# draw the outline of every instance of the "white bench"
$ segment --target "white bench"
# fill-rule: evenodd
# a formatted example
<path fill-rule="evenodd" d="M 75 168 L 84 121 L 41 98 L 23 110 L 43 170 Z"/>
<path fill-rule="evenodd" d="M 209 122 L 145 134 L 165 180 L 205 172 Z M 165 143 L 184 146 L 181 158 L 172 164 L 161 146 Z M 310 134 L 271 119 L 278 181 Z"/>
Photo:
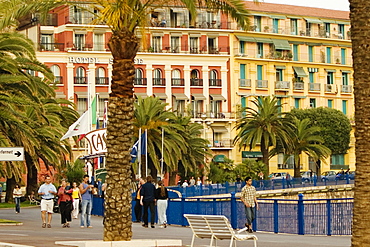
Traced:
<path fill-rule="evenodd" d="M 236 241 L 253 240 L 254 242 L 254 247 L 257 247 L 257 243 L 258 237 L 252 234 L 240 234 L 244 229 L 235 233 L 230 223 L 226 217 L 222 215 L 202 215 L 188 214 L 184 214 L 184 216 L 188 221 L 193 233 L 191 247 L 195 246 L 194 245 L 195 237 L 203 239 L 212 239 L 209 246 L 213 246 L 213 240 L 215 240 L 215 246 L 217 246 L 217 240 L 221 240 L 230 239 L 230 247 L 232 247 L 234 241 L 236 247 Z"/>

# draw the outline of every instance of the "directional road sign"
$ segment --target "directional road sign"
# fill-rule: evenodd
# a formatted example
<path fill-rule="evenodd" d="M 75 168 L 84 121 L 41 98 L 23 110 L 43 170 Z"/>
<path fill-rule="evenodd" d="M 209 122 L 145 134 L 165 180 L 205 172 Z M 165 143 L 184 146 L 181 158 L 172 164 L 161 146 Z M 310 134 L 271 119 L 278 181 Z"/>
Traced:
<path fill-rule="evenodd" d="M 0 161 L 24 161 L 24 147 L 0 147 Z"/>

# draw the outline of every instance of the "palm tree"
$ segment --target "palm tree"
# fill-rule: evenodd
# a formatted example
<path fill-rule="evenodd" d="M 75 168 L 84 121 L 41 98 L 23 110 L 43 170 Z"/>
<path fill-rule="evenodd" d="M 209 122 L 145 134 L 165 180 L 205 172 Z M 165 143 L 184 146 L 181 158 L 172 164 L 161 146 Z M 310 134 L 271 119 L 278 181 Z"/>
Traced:
<path fill-rule="evenodd" d="M 238 121 L 236 125 L 237 133 L 233 143 L 239 143 L 239 150 L 248 146 L 250 150 L 259 145 L 263 157 L 262 160 L 265 165 L 266 163 L 267 173 L 269 173 L 269 151 L 271 146 L 276 147 L 279 142 L 284 143 L 289 143 L 290 138 L 291 138 L 288 130 L 291 128 L 291 123 L 287 122 L 283 117 L 286 113 L 280 112 L 281 105 L 277 104 L 277 98 L 268 96 L 266 97 L 260 97 L 251 102 L 256 106 L 253 108 L 247 107 L 242 110 L 245 111 L 245 116 Z"/>
<path fill-rule="evenodd" d="M 324 159 L 330 156 L 331 150 L 323 144 L 324 140 L 319 134 L 321 127 L 315 126 L 310 127 L 310 120 L 308 119 L 298 120 L 300 119 L 293 117 L 295 118 L 289 118 L 289 121 L 292 121 L 294 126 L 293 131 L 293 137 L 289 144 L 285 150 L 285 154 L 289 156 L 293 154 L 294 160 L 294 177 L 301 177 L 300 171 L 301 162 L 301 154 L 304 153 L 316 160 Z M 277 152 L 271 151 L 276 154 Z"/>
<path fill-rule="evenodd" d="M 352 247 L 368 246 L 370 242 L 370 236 L 368 235 L 369 223 L 369 218 L 370 204 L 368 198 L 369 196 L 368 175 L 370 171 L 368 150 L 370 149 L 370 128 L 368 124 L 370 121 L 370 99 L 368 91 L 370 83 L 370 78 L 368 74 L 368 65 L 370 62 L 370 47 L 367 38 L 370 32 L 370 12 L 366 10 L 370 9 L 370 2 L 365 0 L 350 0 L 350 7 L 352 50 L 353 59 L 354 77 L 355 116 L 356 129 L 355 133 L 356 141 L 356 146 L 355 150 L 356 158 L 356 171 L 353 214 L 352 241 Z"/>

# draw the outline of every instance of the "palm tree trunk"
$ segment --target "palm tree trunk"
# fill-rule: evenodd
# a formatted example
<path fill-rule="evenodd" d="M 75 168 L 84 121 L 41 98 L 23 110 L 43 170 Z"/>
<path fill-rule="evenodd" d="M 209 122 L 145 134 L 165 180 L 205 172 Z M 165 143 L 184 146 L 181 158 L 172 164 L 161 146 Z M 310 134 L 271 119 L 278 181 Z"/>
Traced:
<path fill-rule="evenodd" d="M 15 186 L 16 182 L 15 178 L 14 177 L 14 176 L 10 178 L 7 178 L 6 183 L 6 188 L 7 186 L 6 191 L 5 202 L 9 202 L 9 203 L 13 202 L 13 190 Z"/>
<path fill-rule="evenodd" d="M 27 168 L 27 179 L 26 194 L 29 195 L 30 195 L 32 191 L 34 191 L 36 196 L 38 188 L 37 178 L 38 174 L 38 173 L 37 169 L 30 156 L 26 151 L 25 156 Z"/>
<path fill-rule="evenodd" d="M 262 159 L 263 162 L 266 166 L 267 171 L 267 175 L 271 174 L 270 173 L 269 168 L 269 148 L 265 146 L 263 138 L 261 141 L 261 145 Z"/>
<path fill-rule="evenodd" d="M 131 203 L 131 194 L 130 190 L 131 176 L 131 159 L 129 150 L 132 146 L 133 129 L 132 120 L 134 113 L 133 104 L 134 100 L 133 95 L 133 82 L 135 70 L 134 65 L 134 61 L 138 48 L 138 41 L 134 33 L 124 30 L 118 32 L 114 32 L 111 39 L 108 44 L 114 58 L 112 76 L 111 90 L 108 107 L 108 116 L 109 122 L 107 126 L 107 180 L 107 188 L 105 198 L 104 241 L 127 241 L 131 240 L 132 234 Z"/>
<path fill-rule="evenodd" d="M 350 0 L 351 18 L 351 28 L 352 48 L 354 75 L 355 118 L 356 127 L 355 131 L 356 143 L 355 149 L 356 161 L 356 172 L 354 198 L 352 237 L 352 247 L 370 246 L 369 224 L 370 220 L 370 203 L 369 199 L 370 193 L 370 181 L 368 175 L 370 172 L 370 162 L 368 154 L 370 147 L 370 96 L 369 98 L 370 76 L 369 66 L 370 62 L 370 47 L 368 41 L 368 37 L 370 37 L 370 6 L 370 1 L 366 0 Z"/>

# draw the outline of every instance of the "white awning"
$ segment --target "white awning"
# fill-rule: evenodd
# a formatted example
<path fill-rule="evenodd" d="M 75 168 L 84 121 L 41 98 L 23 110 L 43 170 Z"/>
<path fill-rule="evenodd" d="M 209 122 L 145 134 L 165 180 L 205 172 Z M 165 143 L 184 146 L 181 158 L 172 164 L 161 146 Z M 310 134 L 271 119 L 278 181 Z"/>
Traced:
<path fill-rule="evenodd" d="M 160 99 L 167 99 L 167 95 L 164 93 L 154 93 L 154 96 Z"/>
<path fill-rule="evenodd" d="M 206 97 L 202 94 L 192 94 L 192 95 L 194 98 L 194 100 L 206 100 Z"/>
<path fill-rule="evenodd" d="M 214 101 L 226 101 L 226 97 L 225 99 L 221 94 L 212 94 L 210 95 Z"/>
<path fill-rule="evenodd" d="M 211 129 L 212 127 L 214 133 L 221 133 L 228 132 L 228 129 L 224 126 L 211 126 Z"/>
<path fill-rule="evenodd" d="M 148 97 L 147 93 L 134 93 L 134 94 L 136 97 L 137 98 L 142 97 L 140 98 L 144 98 L 143 99 Z"/>
<path fill-rule="evenodd" d="M 176 99 L 177 100 L 189 100 L 189 98 L 183 93 L 173 93 L 173 95 Z"/>

